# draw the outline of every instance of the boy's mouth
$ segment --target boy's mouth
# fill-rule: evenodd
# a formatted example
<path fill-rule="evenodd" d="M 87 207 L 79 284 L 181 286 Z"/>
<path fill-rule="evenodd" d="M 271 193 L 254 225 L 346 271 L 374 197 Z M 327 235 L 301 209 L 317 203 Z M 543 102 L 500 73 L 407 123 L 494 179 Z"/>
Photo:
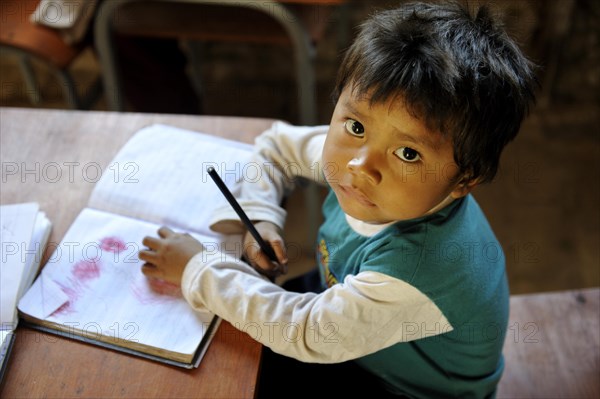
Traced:
<path fill-rule="evenodd" d="M 357 188 L 353 187 L 350 185 L 341 185 L 340 183 L 339 187 L 341 192 L 347 197 L 355 201 L 356 201 L 365 206 L 371 207 L 375 207 L 375 203 L 374 203 L 361 191 Z"/>

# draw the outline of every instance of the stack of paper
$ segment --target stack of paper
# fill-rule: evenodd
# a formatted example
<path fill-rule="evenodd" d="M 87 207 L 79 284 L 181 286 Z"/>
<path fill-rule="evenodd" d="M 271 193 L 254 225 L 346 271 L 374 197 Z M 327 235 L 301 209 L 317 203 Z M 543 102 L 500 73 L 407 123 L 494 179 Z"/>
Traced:
<path fill-rule="evenodd" d="M 2 374 L 14 337 L 13 332 L 18 322 L 17 309 L 17 302 L 32 283 L 38 271 L 51 228 L 51 224 L 44 213 L 39 211 L 39 205 L 35 203 L 22 203 L 24 204 L 4 205 L 0 207 L 0 256 L 1 260 L 0 275 L 0 336 L 2 341 L 0 356 Z"/>

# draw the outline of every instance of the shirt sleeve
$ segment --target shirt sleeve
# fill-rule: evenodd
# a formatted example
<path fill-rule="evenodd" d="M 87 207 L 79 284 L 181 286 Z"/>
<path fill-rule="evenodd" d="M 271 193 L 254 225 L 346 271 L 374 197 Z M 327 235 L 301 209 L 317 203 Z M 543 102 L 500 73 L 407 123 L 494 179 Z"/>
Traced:
<path fill-rule="evenodd" d="M 187 301 L 194 309 L 211 311 L 229 322 L 241 331 L 247 332 L 255 339 L 278 353 L 306 362 L 323 363 L 336 363 L 361 357 L 400 342 L 406 342 L 451 331 L 452 327 L 440 310 L 427 296 L 406 282 L 381 273 L 370 271 L 362 272 L 355 276 L 347 276 L 342 283 L 337 284 L 320 294 L 289 292 L 268 281 L 243 262 L 224 254 L 201 252 L 189 262 L 183 275 L 182 290 Z"/>
<path fill-rule="evenodd" d="M 293 126 L 283 122 L 275 122 L 271 128 L 260 135 L 255 142 L 255 149 L 249 164 L 244 167 L 247 172 L 240 179 L 241 186 L 238 201 L 251 220 L 269 221 L 282 228 L 286 217 L 286 212 L 280 205 L 284 196 L 288 195 L 295 186 L 298 178 L 303 178 L 325 184 L 322 171 L 321 156 L 328 126 L 313 126 L 309 127 Z M 215 210 L 210 222 L 211 229 L 218 232 L 229 234 L 241 232 L 242 227 L 237 216 L 230 206 L 223 206 Z"/>

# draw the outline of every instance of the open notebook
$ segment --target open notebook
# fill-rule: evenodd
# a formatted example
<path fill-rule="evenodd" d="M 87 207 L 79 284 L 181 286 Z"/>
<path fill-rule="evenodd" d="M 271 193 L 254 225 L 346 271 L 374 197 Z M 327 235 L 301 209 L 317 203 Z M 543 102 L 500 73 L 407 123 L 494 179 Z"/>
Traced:
<path fill-rule="evenodd" d="M 212 210 L 227 203 L 206 172 L 208 166 L 215 167 L 235 195 L 239 185 L 235 183 L 243 178 L 243 169 L 250 155 L 252 146 L 163 125 L 153 125 L 137 132 L 118 153 L 94 188 L 87 207 L 78 216 L 30 289 L 19 303 L 20 317 L 39 328 L 179 366 L 191 368 L 198 365 L 220 320 L 213 314 L 192 311 L 176 287 L 150 282 L 140 271 L 142 263 L 137 256 L 143 237 L 155 234 L 161 225 L 167 225 L 175 230 L 188 232 L 204 243 L 207 248 L 241 257 L 241 236 L 222 236 L 210 231 L 208 225 Z"/>
<path fill-rule="evenodd" d="M 44 251 L 48 241 L 51 229 L 51 224 L 44 212 L 39 211 L 39 204 L 32 202 L 0 206 L 0 252 L 1 256 L 0 271 L 0 376 L 3 376 L 6 364 L 14 338 L 14 331 L 18 323 L 17 310 L 17 303 L 25 291 L 32 283 L 38 271 Z"/>

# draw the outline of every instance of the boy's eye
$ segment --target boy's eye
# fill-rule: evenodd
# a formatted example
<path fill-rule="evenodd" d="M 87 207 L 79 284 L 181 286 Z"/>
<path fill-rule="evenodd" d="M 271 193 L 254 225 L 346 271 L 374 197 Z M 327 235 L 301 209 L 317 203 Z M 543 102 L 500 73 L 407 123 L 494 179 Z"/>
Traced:
<path fill-rule="evenodd" d="M 359 122 L 351 119 L 349 119 L 345 121 L 344 126 L 345 124 L 345 129 L 351 134 L 355 136 L 362 137 L 364 133 L 364 129 L 363 125 Z"/>
<path fill-rule="evenodd" d="M 411 148 L 407 147 L 402 147 L 395 151 L 395 154 L 402 160 L 406 162 L 416 162 L 421 159 L 420 154 L 415 150 Z"/>

